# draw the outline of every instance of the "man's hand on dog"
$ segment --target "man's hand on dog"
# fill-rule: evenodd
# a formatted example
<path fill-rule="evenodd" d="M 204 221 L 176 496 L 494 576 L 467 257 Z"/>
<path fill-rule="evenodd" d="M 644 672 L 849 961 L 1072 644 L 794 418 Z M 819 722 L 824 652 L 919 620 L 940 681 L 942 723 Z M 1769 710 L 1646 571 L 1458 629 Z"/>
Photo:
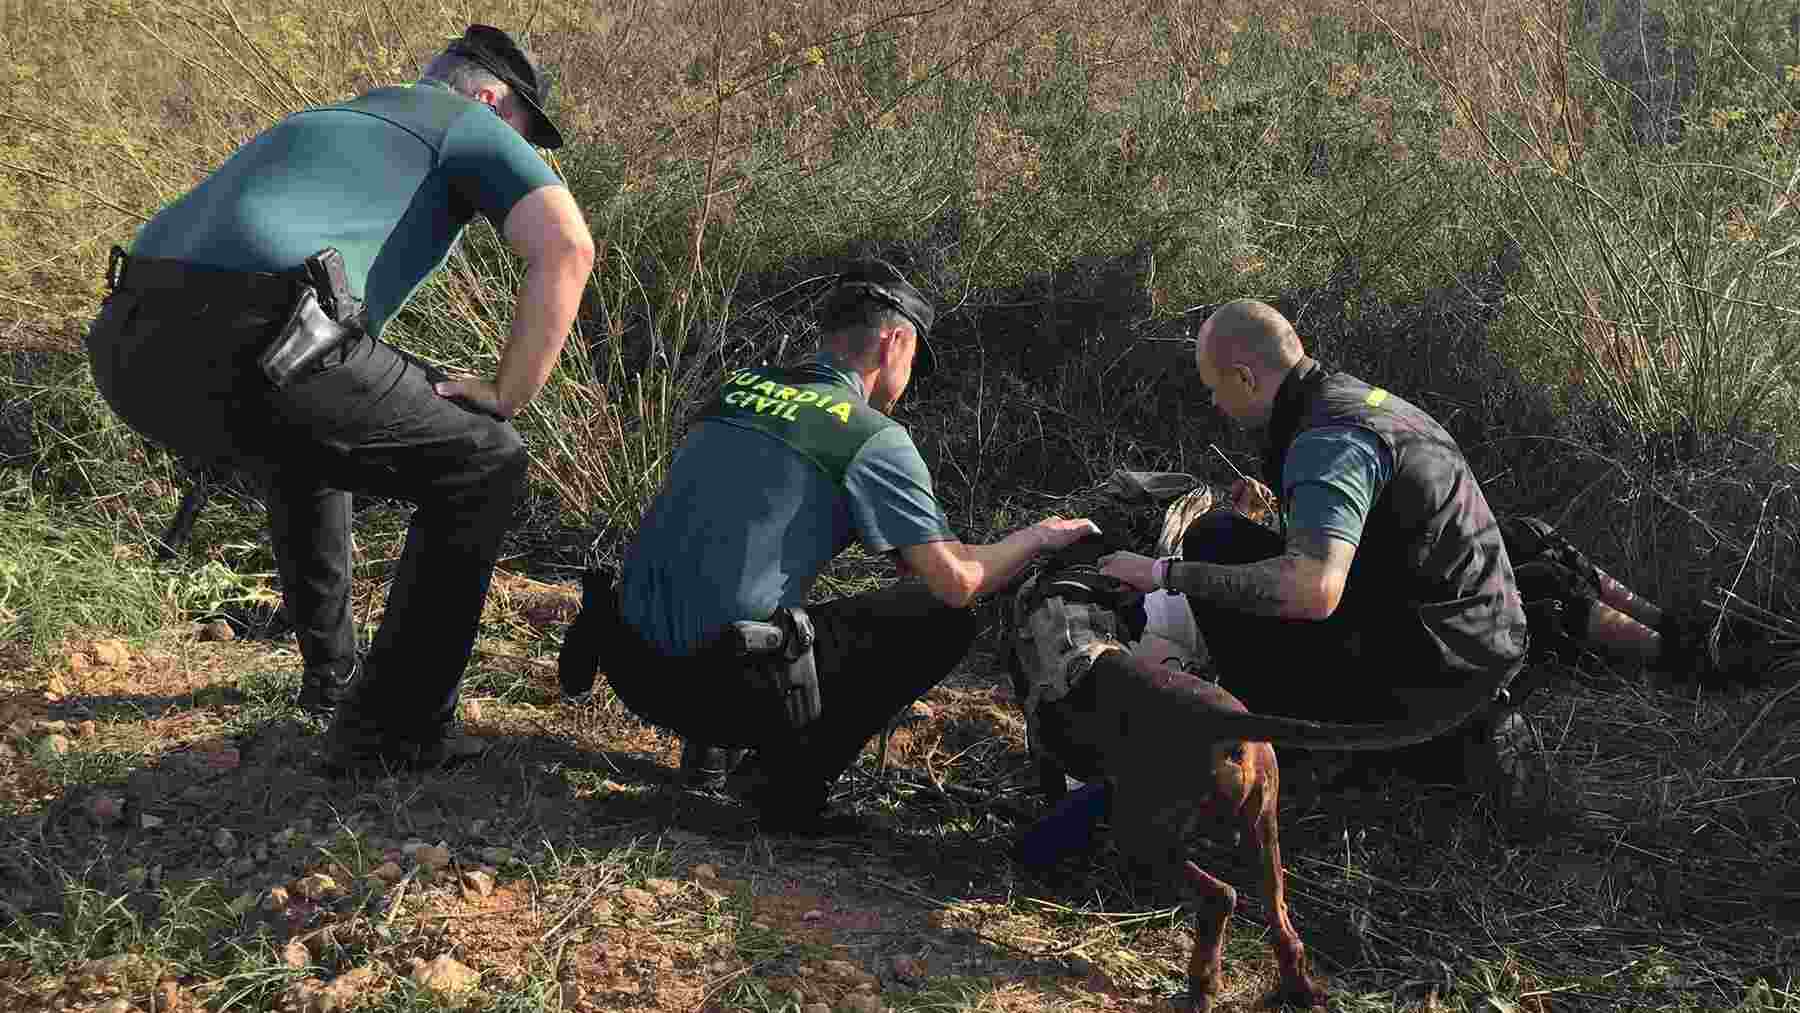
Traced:
<path fill-rule="evenodd" d="M 1098 562 L 1102 574 L 1125 583 L 1142 592 L 1148 592 L 1156 589 L 1153 572 L 1155 558 L 1128 551 L 1119 551 L 1101 557 Z"/>
<path fill-rule="evenodd" d="M 1088 536 L 1100 534 L 1100 529 L 1092 520 L 1085 518 L 1067 519 L 1053 515 L 1040 520 L 1034 526 L 1041 540 L 1041 552 L 1056 552 Z"/>

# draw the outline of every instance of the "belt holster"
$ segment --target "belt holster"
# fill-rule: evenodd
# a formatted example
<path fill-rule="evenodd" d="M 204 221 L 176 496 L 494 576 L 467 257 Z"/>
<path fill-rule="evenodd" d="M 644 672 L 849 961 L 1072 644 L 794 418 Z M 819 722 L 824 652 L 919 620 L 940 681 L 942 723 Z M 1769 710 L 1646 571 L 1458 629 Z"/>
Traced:
<path fill-rule="evenodd" d="M 777 609 L 767 622 L 737 621 L 727 627 L 725 638 L 727 649 L 744 663 L 744 671 L 754 686 L 767 692 L 778 700 L 792 729 L 799 730 L 812 723 L 823 711 L 814 655 L 815 633 L 810 619 L 802 608 L 781 607 Z"/>
<path fill-rule="evenodd" d="M 299 294 L 279 333 L 258 357 L 258 365 L 273 386 L 280 390 L 361 329 L 359 319 L 361 306 L 351 293 L 341 253 L 333 248 L 327 248 L 305 259 L 304 266 L 306 281 L 299 285 Z"/>

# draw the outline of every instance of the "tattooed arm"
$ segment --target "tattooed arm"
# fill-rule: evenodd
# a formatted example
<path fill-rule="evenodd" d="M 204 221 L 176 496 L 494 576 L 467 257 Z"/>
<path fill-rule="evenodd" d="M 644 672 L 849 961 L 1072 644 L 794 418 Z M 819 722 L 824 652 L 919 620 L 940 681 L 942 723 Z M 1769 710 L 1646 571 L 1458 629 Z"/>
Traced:
<path fill-rule="evenodd" d="M 1312 528 L 1290 530 L 1283 555 L 1244 565 L 1224 565 L 1196 562 L 1177 562 L 1170 565 L 1166 583 L 1169 589 L 1206 601 L 1256 614 L 1315 620 L 1329 618 L 1337 608 L 1356 547 Z"/>

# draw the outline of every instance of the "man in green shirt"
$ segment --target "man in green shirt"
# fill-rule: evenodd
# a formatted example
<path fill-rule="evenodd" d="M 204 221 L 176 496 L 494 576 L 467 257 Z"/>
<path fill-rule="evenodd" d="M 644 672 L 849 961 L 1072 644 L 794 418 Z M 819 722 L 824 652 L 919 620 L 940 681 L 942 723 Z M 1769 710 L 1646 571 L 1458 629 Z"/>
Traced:
<path fill-rule="evenodd" d="M 934 495 L 927 467 L 905 429 L 888 416 L 910 380 L 917 343 L 934 320 L 930 304 L 889 264 L 871 259 L 842 274 L 819 319 L 823 335 L 818 356 L 796 367 L 747 367 L 731 373 L 692 425 L 626 556 L 617 599 L 590 579 L 582 613 L 565 637 L 561 671 L 565 692 L 581 693 L 591 686 L 602 658 L 613 691 L 637 715 L 698 743 L 756 749 L 731 777 L 735 787 L 757 810 L 762 828 L 811 833 L 842 825 L 825 812 L 830 786 L 892 715 L 944 678 L 966 653 L 977 631 L 967 603 L 1010 582 L 1040 552 L 1060 548 L 1097 529 L 1090 521 L 1047 518 L 988 545 L 966 545 L 957 537 Z M 813 628 L 819 712 L 795 719 L 757 665 L 722 648 L 722 638 L 735 621 L 775 619 L 799 609 Z M 855 538 L 872 552 L 892 554 L 913 579 L 843 599 L 806 605 L 819 571 Z"/>
<path fill-rule="evenodd" d="M 546 93 L 538 70 L 504 31 L 474 24 L 433 59 L 419 82 L 292 114 L 247 143 L 199 185 L 153 217 L 108 272 L 112 289 L 86 339 L 97 385 L 119 416 L 150 440 L 208 466 L 245 469 L 264 484 L 286 611 L 305 661 L 300 706 L 322 713 L 337 707 L 326 754 L 334 766 L 429 764 L 444 757 L 449 726 L 499 546 L 525 483 L 527 453 L 509 419 L 539 391 L 559 355 L 594 257 L 592 238 L 568 190 L 532 146 L 557 147 L 562 138 L 542 108 Z M 528 264 L 496 378 L 457 380 L 379 340 L 387 322 L 437 268 L 476 215 L 484 215 Z M 359 665 L 349 604 L 351 493 L 399 498 L 417 505 L 374 643 Z M 327 247 L 339 251 L 347 290 L 334 306 L 325 353 L 277 383 L 259 363 L 312 290 L 327 295 L 301 265 Z"/>

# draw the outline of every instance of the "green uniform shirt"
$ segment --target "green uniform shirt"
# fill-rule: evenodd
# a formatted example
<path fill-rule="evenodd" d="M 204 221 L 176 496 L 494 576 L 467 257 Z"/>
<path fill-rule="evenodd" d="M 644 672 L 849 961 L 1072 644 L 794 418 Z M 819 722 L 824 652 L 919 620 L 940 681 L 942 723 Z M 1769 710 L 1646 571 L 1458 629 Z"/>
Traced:
<path fill-rule="evenodd" d="M 1375 434 L 1356 426 L 1320 426 L 1301 433 L 1289 448 L 1283 473 L 1285 489 L 1281 493 L 1286 530 L 1313 529 L 1354 546 L 1359 544 L 1368 514 L 1393 474 L 1393 457 Z"/>
<path fill-rule="evenodd" d="M 777 607 L 804 604 L 820 570 L 856 537 L 869 551 L 884 552 L 956 537 L 933 493 L 928 469 L 905 429 L 868 407 L 860 379 L 822 356 L 809 365 L 789 369 L 756 368 L 735 372 L 692 428 L 671 464 L 668 480 L 645 515 L 622 568 L 621 614 L 645 639 L 670 656 L 686 656 L 709 643 L 730 621 L 767 618 Z"/>
<path fill-rule="evenodd" d="M 334 246 L 343 254 L 352 290 L 366 302 L 370 331 L 375 335 L 442 263 L 468 223 L 481 213 L 499 228 L 516 202 L 531 191 L 561 182 L 535 149 L 488 107 L 432 80 L 417 85 L 382 88 L 343 104 L 310 109 L 290 115 L 248 143 L 188 194 L 167 206 L 139 231 L 132 254 L 237 270 L 275 272 L 293 268 L 321 249 Z"/>

